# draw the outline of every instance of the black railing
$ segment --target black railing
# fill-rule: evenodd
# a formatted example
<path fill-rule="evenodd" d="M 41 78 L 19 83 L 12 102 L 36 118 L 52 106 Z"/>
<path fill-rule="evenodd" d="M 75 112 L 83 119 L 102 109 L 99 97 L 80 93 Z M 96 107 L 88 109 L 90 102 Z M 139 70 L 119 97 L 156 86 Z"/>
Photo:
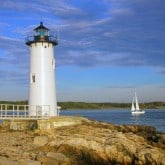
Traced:
<path fill-rule="evenodd" d="M 47 42 L 51 43 L 55 45 L 59 44 L 58 43 L 57 37 L 51 36 L 29 36 L 25 38 L 25 42 L 28 46 L 29 45 L 33 43 L 40 42 Z"/>

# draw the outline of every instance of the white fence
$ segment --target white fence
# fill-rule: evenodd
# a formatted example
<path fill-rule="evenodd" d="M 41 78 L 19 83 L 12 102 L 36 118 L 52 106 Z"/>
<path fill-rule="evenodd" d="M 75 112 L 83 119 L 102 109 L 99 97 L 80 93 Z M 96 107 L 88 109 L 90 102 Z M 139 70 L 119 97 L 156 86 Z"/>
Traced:
<path fill-rule="evenodd" d="M 32 106 L 26 105 L 18 105 L 4 104 L 0 104 L 0 119 L 13 119 L 11 118 L 16 119 L 16 118 L 23 119 L 34 119 L 45 118 L 49 118 L 50 116 L 50 105 L 36 105 Z"/>

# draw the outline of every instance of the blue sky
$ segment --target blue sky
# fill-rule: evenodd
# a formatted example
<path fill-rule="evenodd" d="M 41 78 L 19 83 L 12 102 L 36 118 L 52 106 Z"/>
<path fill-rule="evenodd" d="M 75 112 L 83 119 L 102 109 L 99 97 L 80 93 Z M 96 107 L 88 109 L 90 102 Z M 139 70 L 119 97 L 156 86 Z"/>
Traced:
<path fill-rule="evenodd" d="M 131 102 L 135 89 L 140 102 L 157 101 L 165 101 L 165 16 L 165 2 L 162 0 L 46 0 L 28 0 L 7 0 L 1 2 L 0 9 L 0 100 L 24 100 L 28 99 L 28 88 L 29 56 L 30 52 L 28 46 L 25 45 L 25 37 L 33 34 L 33 29 L 39 25 L 40 21 L 43 21 L 45 26 L 49 28 L 52 35 L 58 33 L 59 45 L 55 47 L 56 69 L 56 77 L 57 101 L 75 101 L 98 102 Z"/>

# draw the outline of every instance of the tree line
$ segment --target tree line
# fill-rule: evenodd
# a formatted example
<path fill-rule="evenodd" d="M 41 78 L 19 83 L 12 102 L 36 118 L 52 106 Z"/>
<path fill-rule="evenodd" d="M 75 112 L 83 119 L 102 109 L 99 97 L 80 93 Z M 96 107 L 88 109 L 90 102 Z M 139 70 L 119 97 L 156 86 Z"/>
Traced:
<path fill-rule="evenodd" d="M 95 103 L 79 102 L 74 102 L 71 101 L 67 102 L 58 102 L 57 105 L 62 107 L 60 108 L 64 110 L 77 109 L 130 109 L 131 107 L 131 103 Z M 146 103 L 140 103 L 140 105 L 139 105 L 141 109 L 156 109 L 165 108 L 165 102 L 150 102 Z M 26 100 L 24 101 L 0 101 L 0 104 L 4 104 L 21 105 L 28 105 L 28 101 Z"/>
<path fill-rule="evenodd" d="M 95 103 L 79 102 L 58 102 L 58 106 L 61 106 L 61 109 L 67 110 L 68 109 L 74 109 L 72 110 L 77 109 L 130 109 L 131 107 L 131 103 Z M 140 108 L 143 109 L 156 109 L 165 108 L 165 102 L 151 102 L 147 103 L 143 103 L 139 104 Z"/>

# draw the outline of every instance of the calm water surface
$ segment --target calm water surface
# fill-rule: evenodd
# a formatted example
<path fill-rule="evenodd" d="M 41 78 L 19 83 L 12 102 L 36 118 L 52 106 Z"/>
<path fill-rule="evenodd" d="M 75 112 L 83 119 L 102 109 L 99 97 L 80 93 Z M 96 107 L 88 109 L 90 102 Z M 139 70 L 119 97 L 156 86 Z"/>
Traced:
<path fill-rule="evenodd" d="M 66 115 L 81 116 L 86 117 L 90 119 L 93 119 L 98 121 L 102 121 L 115 124 L 130 124 L 147 125 L 154 126 L 157 130 L 158 131 L 165 133 L 165 109 L 161 110 L 146 110 L 146 112 L 145 114 L 137 115 L 132 115 L 130 111 L 131 110 L 61 110 L 60 116 L 61 115 Z"/>

